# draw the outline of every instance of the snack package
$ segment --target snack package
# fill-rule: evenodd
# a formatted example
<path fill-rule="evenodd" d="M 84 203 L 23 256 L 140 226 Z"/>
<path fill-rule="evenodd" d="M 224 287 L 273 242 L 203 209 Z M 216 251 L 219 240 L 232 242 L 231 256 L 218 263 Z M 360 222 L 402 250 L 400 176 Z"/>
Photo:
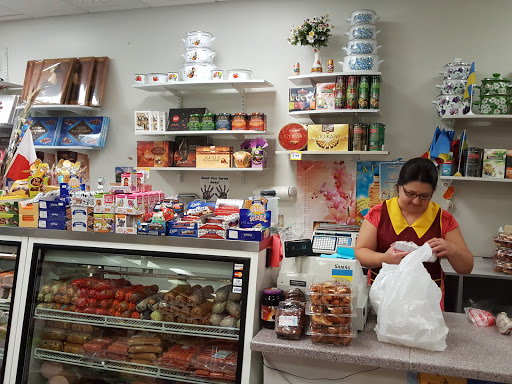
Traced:
<path fill-rule="evenodd" d="M 475 325 L 481 327 L 490 326 L 494 325 L 496 321 L 494 317 L 490 312 L 476 308 L 466 307 L 464 309 L 469 318 L 473 323 Z"/>
<path fill-rule="evenodd" d="M 302 301 L 292 300 L 287 300 L 280 302 L 279 306 L 276 311 L 275 320 L 276 318 L 275 331 L 278 338 L 299 340 L 301 336 L 305 320 L 304 307 Z"/>
<path fill-rule="evenodd" d="M 512 331 L 512 321 L 505 312 L 501 312 L 497 315 L 496 320 L 496 325 L 500 333 L 506 335 L 510 334 Z"/>

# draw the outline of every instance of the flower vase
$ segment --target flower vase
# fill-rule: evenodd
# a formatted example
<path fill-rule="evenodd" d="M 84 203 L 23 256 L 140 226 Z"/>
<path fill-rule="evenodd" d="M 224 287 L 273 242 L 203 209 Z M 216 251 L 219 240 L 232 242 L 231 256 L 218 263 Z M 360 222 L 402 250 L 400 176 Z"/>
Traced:
<path fill-rule="evenodd" d="M 321 57 L 320 51 L 319 48 L 314 48 L 315 57 L 314 58 L 314 62 L 311 69 L 311 73 L 318 72 L 323 72 L 322 68 Z"/>

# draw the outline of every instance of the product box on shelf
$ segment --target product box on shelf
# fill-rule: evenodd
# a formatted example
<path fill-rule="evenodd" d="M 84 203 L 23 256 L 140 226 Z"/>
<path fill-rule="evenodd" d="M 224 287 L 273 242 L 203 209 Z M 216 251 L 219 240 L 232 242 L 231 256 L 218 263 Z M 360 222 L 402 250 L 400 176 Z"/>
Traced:
<path fill-rule="evenodd" d="M 62 221 L 66 220 L 67 216 L 65 207 L 63 210 L 44 210 L 40 208 L 39 211 L 39 219 L 49 220 L 56 221 Z"/>
<path fill-rule="evenodd" d="M 163 224 L 155 223 L 144 222 L 138 221 L 137 230 L 137 234 L 139 235 L 162 236 L 166 236 L 167 232 L 167 227 L 168 223 L 167 222 Z"/>
<path fill-rule="evenodd" d="M 39 208 L 38 203 L 34 203 L 20 202 L 19 205 L 19 217 L 20 215 L 19 227 L 33 228 L 37 228 L 38 226 L 39 212 Z"/>
<path fill-rule="evenodd" d="M 198 237 L 198 225 L 197 221 L 195 222 L 188 221 L 182 220 L 175 220 L 177 221 L 172 221 L 168 223 L 168 231 L 167 235 L 177 237 Z"/>
<path fill-rule="evenodd" d="M 19 227 L 19 214 L 15 213 L 9 213 L 0 211 L 0 227 Z"/>
<path fill-rule="evenodd" d="M 58 219 L 57 220 L 53 219 L 41 219 L 41 217 L 38 221 L 38 228 L 43 229 L 65 230 L 66 230 L 67 224 L 66 219 L 62 220 Z"/>
<path fill-rule="evenodd" d="M 63 117 L 28 117 L 25 122 L 22 128 L 22 132 L 21 136 L 23 136 L 27 129 L 30 128 L 32 135 L 34 145 L 43 146 L 53 146 L 58 144 L 59 137 Z"/>
<path fill-rule="evenodd" d="M 180 109 L 169 109 L 167 131 L 186 131 L 187 129 L 188 119 L 190 115 L 195 114 L 200 114 L 201 116 L 208 112 L 206 108 L 182 108 Z"/>
<path fill-rule="evenodd" d="M 135 120 L 135 131 L 138 132 L 145 132 L 143 131 L 149 132 L 152 125 L 152 112 L 150 111 L 136 111 L 134 112 Z"/>
<path fill-rule="evenodd" d="M 104 202 L 104 193 L 98 193 L 94 195 L 94 213 L 105 213 Z"/>
<path fill-rule="evenodd" d="M 67 205 L 67 201 L 63 199 L 64 200 L 48 200 L 42 199 L 40 200 L 39 201 L 39 209 L 42 210 L 55 210 L 60 211 L 64 210 L 65 211 Z"/>
<path fill-rule="evenodd" d="M 314 110 L 316 109 L 316 87 L 298 87 L 294 88 L 289 88 L 289 112 L 295 111 Z"/>
<path fill-rule="evenodd" d="M 227 231 L 229 228 L 237 225 L 239 221 L 239 213 L 233 213 L 229 215 L 221 216 L 216 214 L 210 215 L 205 215 L 200 218 L 198 226 L 198 237 L 201 238 L 227 239 Z"/>
<path fill-rule="evenodd" d="M 349 145 L 349 124 L 323 124 L 321 125 L 307 125 L 308 135 L 308 151 L 348 151 Z"/>
<path fill-rule="evenodd" d="M 69 228 L 71 231 L 90 232 L 94 232 L 94 208 L 89 206 L 83 205 L 71 205 L 70 210 L 71 219 L 71 223 Z"/>
<path fill-rule="evenodd" d="M 17 214 L 19 214 L 19 203 L 16 201 L 12 202 L 4 202 L 0 201 L 0 213 Z"/>
<path fill-rule="evenodd" d="M 316 86 L 316 110 L 335 110 L 335 83 L 318 83 Z"/>
<path fill-rule="evenodd" d="M 159 111 L 151 111 L 151 120 L 150 131 L 153 132 L 158 132 L 159 130 L 160 119 L 160 115 Z"/>
<path fill-rule="evenodd" d="M 169 167 L 173 166 L 174 142 L 170 141 L 137 141 L 137 167 Z"/>
<path fill-rule="evenodd" d="M 202 147 L 210 145 L 210 139 L 206 137 L 195 137 L 177 136 L 176 138 L 174 156 L 174 166 L 179 167 L 196 167 L 196 151 L 197 147 Z"/>
<path fill-rule="evenodd" d="M 196 147 L 196 167 L 201 168 L 230 168 L 232 164 L 233 147 L 227 147 L 210 146 L 206 147 Z"/>
<path fill-rule="evenodd" d="M 264 197 L 256 198 L 245 200 L 242 209 L 240 209 L 240 222 L 239 226 L 242 228 L 251 228 L 255 227 L 268 228 L 271 226 L 271 211 L 267 209 L 267 201 Z"/>
<path fill-rule="evenodd" d="M 107 193 L 103 195 L 103 213 L 108 213 L 112 214 L 115 213 L 116 209 L 115 202 L 115 194 L 111 193 Z"/>
<path fill-rule="evenodd" d="M 507 151 L 506 149 L 484 149 L 483 165 L 482 172 L 482 176 L 485 178 L 505 178 L 505 166 Z"/>
<path fill-rule="evenodd" d="M 94 232 L 94 219 L 92 218 L 91 217 L 90 222 L 86 219 L 87 220 L 72 220 L 70 226 L 68 226 L 68 230 L 70 229 L 71 231 L 78 232 Z"/>
<path fill-rule="evenodd" d="M 506 159 L 505 178 L 510 179 L 512 179 L 512 151 L 510 150 L 507 151 Z"/>
<path fill-rule="evenodd" d="M 94 216 L 94 232 L 105 233 L 114 233 L 115 231 L 115 215 L 113 214 L 109 214 L 101 213 L 103 214 L 95 213 Z"/>
<path fill-rule="evenodd" d="M 116 221 L 115 228 L 115 233 L 122 234 L 137 234 L 137 228 L 138 222 L 142 220 L 142 215 L 137 215 L 115 214 Z"/>
<path fill-rule="evenodd" d="M 259 242 L 264 240 L 269 237 L 270 232 L 269 228 L 263 228 L 259 227 L 255 228 L 241 228 L 236 227 L 236 228 L 228 228 L 228 234 L 227 238 L 230 240 L 255 241 Z"/>
<path fill-rule="evenodd" d="M 159 114 L 159 120 L 158 131 L 162 132 L 166 130 L 168 122 L 167 121 L 167 113 L 162 111 L 160 111 Z"/>
<path fill-rule="evenodd" d="M 76 146 L 99 147 L 103 147 L 105 142 L 109 124 L 109 117 L 67 117 L 63 118 L 62 126 L 60 135 L 59 146 Z"/>

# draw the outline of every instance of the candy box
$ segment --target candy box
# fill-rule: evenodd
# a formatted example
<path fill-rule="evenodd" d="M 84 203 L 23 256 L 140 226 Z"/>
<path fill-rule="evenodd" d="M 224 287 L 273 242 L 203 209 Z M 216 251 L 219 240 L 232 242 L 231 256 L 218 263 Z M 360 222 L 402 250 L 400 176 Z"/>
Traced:
<path fill-rule="evenodd" d="M 41 146 L 56 146 L 58 141 L 63 118 L 61 117 L 28 117 L 25 122 L 22 128 L 22 137 L 28 128 L 30 128 L 32 134 L 33 140 L 34 145 Z"/>
<path fill-rule="evenodd" d="M 19 202 L 19 216 L 20 220 L 19 223 L 19 227 L 38 228 L 39 210 L 38 203 L 33 203 Z"/>
<path fill-rule="evenodd" d="M 105 137 L 105 133 L 108 129 L 109 119 L 108 117 L 68 117 L 63 118 L 59 144 L 61 146 L 76 146 L 99 147 L 104 146 Z"/>
<path fill-rule="evenodd" d="M 40 207 L 39 212 L 39 219 L 49 220 L 56 221 L 65 221 L 67 216 L 66 213 L 66 209 L 62 210 L 42 210 Z"/>
<path fill-rule="evenodd" d="M 220 216 L 211 214 L 202 216 L 199 220 L 198 229 L 198 237 L 203 238 L 208 238 L 227 239 L 227 232 L 228 228 L 232 227 L 237 225 L 239 220 L 239 213 L 234 213 L 227 216 Z"/>
<path fill-rule="evenodd" d="M 147 222 L 143 222 L 140 220 L 138 221 L 137 230 L 137 234 L 139 235 L 162 236 L 166 236 L 167 230 L 166 231 L 168 222 L 166 222 L 162 224 L 158 223 Z"/>
<path fill-rule="evenodd" d="M 242 228 L 251 228 L 256 227 L 269 228 L 271 225 L 271 211 L 267 209 L 267 200 L 262 197 L 261 198 L 250 200 L 245 200 L 243 207 L 240 211 L 240 221 L 239 226 Z"/>
<path fill-rule="evenodd" d="M 70 207 L 71 215 L 71 219 L 76 221 L 83 220 L 93 219 L 93 207 L 91 207 L 83 205 L 73 205 Z"/>
<path fill-rule="evenodd" d="M 335 87 L 335 83 L 318 83 L 316 86 L 316 110 L 335 110 L 335 95 L 334 91 Z"/>
<path fill-rule="evenodd" d="M 322 125 L 307 125 L 308 135 L 308 151 L 348 151 L 349 133 L 349 124 L 324 124 Z"/>
<path fill-rule="evenodd" d="M 196 167 L 196 151 L 197 147 L 201 147 L 210 145 L 210 139 L 206 137 L 190 137 L 178 136 L 176 138 L 174 156 L 174 166 L 179 167 Z"/>
<path fill-rule="evenodd" d="M 11 213 L 3 212 L 0 211 L 0 227 L 18 227 L 19 225 L 19 215 L 15 213 Z"/>
<path fill-rule="evenodd" d="M 122 234 L 137 234 L 137 226 L 139 221 L 142 220 L 142 215 L 137 215 L 115 214 L 116 221 L 115 228 L 115 233 Z"/>
<path fill-rule="evenodd" d="M 115 215 L 113 214 L 104 214 L 106 213 L 101 214 L 95 213 L 94 216 L 94 232 L 107 233 L 114 233 L 115 231 Z"/>
<path fill-rule="evenodd" d="M 297 88 L 289 88 L 289 111 L 316 110 L 316 87 L 299 87 Z"/>
<path fill-rule="evenodd" d="M 43 229 L 66 230 L 66 220 L 62 220 L 42 219 L 40 218 L 38 221 L 38 228 Z"/>
<path fill-rule="evenodd" d="M 105 213 L 104 200 L 104 193 L 98 193 L 94 195 L 94 213 Z"/>
<path fill-rule="evenodd" d="M 230 240 L 253 241 L 259 242 L 264 240 L 269 237 L 270 230 L 267 228 L 240 228 L 228 228 L 228 234 L 227 238 Z"/>
<path fill-rule="evenodd" d="M 232 164 L 232 158 L 233 148 L 229 147 L 207 146 L 209 147 L 196 147 L 196 167 L 201 168 L 230 168 Z"/>
<path fill-rule="evenodd" d="M 137 141 L 137 167 L 169 167 L 173 166 L 174 146 L 174 142 L 170 141 Z"/>
<path fill-rule="evenodd" d="M 198 114 L 203 115 L 207 112 L 207 108 L 182 108 L 180 109 L 169 109 L 168 118 L 167 131 L 184 131 L 188 130 L 187 127 L 189 116 L 193 114 Z"/>
<path fill-rule="evenodd" d="M 19 210 L 18 203 L 17 201 L 13 202 L 4 202 L 0 201 L 0 213 L 6 213 L 19 214 Z"/>
<path fill-rule="evenodd" d="M 123 211 L 122 213 L 132 215 L 136 215 L 143 214 L 145 211 L 143 194 L 137 193 L 127 194 L 124 200 Z"/>
<path fill-rule="evenodd" d="M 74 232 L 94 232 L 94 223 L 92 218 L 90 222 L 90 224 L 88 220 L 72 220 L 68 229 L 69 231 L 69 229 Z"/>

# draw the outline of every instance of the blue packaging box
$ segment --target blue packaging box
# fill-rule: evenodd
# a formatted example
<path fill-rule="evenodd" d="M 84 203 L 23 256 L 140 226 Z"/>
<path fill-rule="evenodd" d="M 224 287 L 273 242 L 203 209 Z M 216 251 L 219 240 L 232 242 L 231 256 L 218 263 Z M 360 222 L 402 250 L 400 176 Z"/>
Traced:
<path fill-rule="evenodd" d="M 267 228 L 229 228 L 227 238 L 229 240 L 254 241 L 260 242 L 269 237 L 270 230 Z"/>
<path fill-rule="evenodd" d="M 139 223 L 137 226 L 137 234 L 140 235 L 162 236 L 166 236 L 167 230 L 167 223 L 163 226 L 151 223 Z"/>
<path fill-rule="evenodd" d="M 67 201 L 63 199 L 61 200 L 40 200 L 39 203 L 39 209 L 42 210 L 66 210 L 67 202 Z"/>
<path fill-rule="evenodd" d="M 38 222 L 38 228 L 43 229 L 66 230 L 67 224 L 65 220 L 51 220 L 39 219 Z"/>
<path fill-rule="evenodd" d="M 34 145 L 41 146 L 56 146 L 59 137 L 62 121 L 62 117 L 29 117 L 26 121 L 22 128 L 22 132 L 21 137 L 23 137 L 26 130 L 30 127 L 33 139 Z"/>
<path fill-rule="evenodd" d="M 76 146 L 99 147 L 103 147 L 105 143 L 106 133 L 108 129 L 109 121 L 109 117 L 65 117 L 62 121 L 62 125 L 58 146 Z"/>
<path fill-rule="evenodd" d="M 39 217 L 40 219 L 56 221 L 65 221 L 66 219 L 66 210 L 65 208 L 62 210 L 39 210 Z"/>
<path fill-rule="evenodd" d="M 197 222 L 173 221 L 168 224 L 168 236 L 183 237 L 198 237 L 198 226 Z"/>
<path fill-rule="evenodd" d="M 256 214 L 249 209 L 240 209 L 240 228 L 251 228 L 256 227 L 269 228 L 271 221 L 271 211 L 265 211 Z"/>

